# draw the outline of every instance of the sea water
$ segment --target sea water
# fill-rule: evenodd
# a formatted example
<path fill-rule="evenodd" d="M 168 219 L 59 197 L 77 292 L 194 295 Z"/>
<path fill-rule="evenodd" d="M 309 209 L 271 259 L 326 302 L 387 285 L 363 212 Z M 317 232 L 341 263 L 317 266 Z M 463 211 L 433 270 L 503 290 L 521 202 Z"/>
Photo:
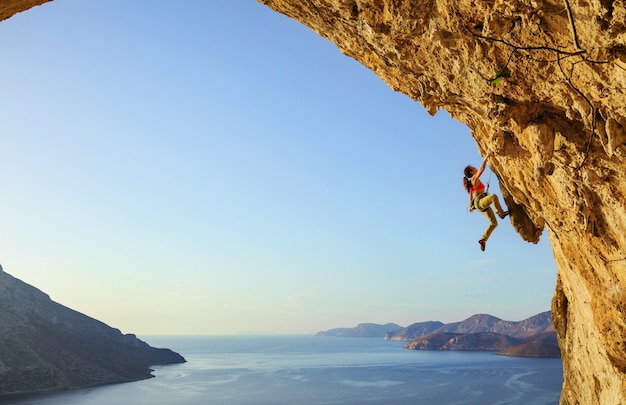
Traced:
<path fill-rule="evenodd" d="M 562 381 L 562 363 L 560 359 L 537 359 L 506 357 L 484 352 L 418 351 L 403 349 L 403 342 L 392 342 L 381 339 L 298 336 L 236 336 L 232 337 L 143 337 L 154 347 L 168 347 L 184 356 L 188 363 L 153 367 L 155 378 L 142 381 L 50 394 L 0 400 L 5 404 L 72 405 L 178 404 L 182 405 L 303 404 L 357 404 L 472 405 L 558 405 Z"/>

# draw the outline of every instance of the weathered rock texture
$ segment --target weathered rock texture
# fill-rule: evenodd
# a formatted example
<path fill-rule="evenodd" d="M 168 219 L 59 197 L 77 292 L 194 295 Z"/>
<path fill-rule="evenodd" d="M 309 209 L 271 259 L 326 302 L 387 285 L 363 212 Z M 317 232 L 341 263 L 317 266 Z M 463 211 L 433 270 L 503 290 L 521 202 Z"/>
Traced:
<path fill-rule="evenodd" d="M 497 155 L 489 163 L 499 178 L 504 197 L 512 213 L 511 222 L 525 241 L 537 242 L 544 228 L 548 231 L 559 270 L 552 313 L 564 360 L 565 379 L 561 404 L 626 404 L 626 180 L 625 172 L 626 136 L 626 8 L 622 0 L 259 0 L 266 5 L 305 24 L 334 43 L 345 53 L 368 67 L 393 88 L 422 103 L 432 113 L 444 108 L 456 119 L 468 125 L 482 153 L 492 149 Z M 5 0 L 0 8 L 0 18 L 43 1 Z M 511 73 L 494 86 L 495 71 Z"/>
<path fill-rule="evenodd" d="M 444 108 L 456 119 L 468 125 L 482 155 L 492 149 L 497 155 L 488 163 L 498 175 L 513 225 L 524 240 L 536 243 L 545 228 L 549 234 L 559 271 L 552 309 L 553 320 L 563 355 L 565 380 L 561 398 L 561 404 L 626 404 L 626 128 L 626 8 L 623 0 L 259 0 L 270 7 L 309 26 L 320 35 L 337 44 L 341 51 L 377 73 L 390 87 L 422 103 L 432 113 Z M 498 72 L 506 72 L 498 85 L 491 84 Z"/>

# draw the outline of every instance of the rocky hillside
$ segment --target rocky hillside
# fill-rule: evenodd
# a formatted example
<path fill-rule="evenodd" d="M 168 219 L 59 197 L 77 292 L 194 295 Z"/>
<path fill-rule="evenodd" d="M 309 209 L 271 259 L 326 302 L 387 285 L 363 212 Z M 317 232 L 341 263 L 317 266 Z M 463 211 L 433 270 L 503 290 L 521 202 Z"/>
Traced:
<path fill-rule="evenodd" d="M 561 355 L 560 350 L 555 332 L 546 332 L 527 339 L 525 343 L 514 346 L 503 350 L 496 354 L 518 357 L 560 357 Z"/>
<path fill-rule="evenodd" d="M 415 350 L 441 350 L 464 351 L 492 351 L 498 354 L 519 357 L 560 357 L 560 351 L 557 342 L 556 333 L 553 331 L 523 339 L 492 332 L 472 333 L 452 333 L 448 332 L 434 333 L 417 338 L 404 347 Z"/>
<path fill-rule="evenodd" d="M 498 351 L 502 350 L 525 343 L 524 339 L 519 339 L 504 335 L 488 332 L 483 333 L 435 333 L 415 339 L 404 347 L 415 350 L 443 350 L 466 351 Z"/>
<path fill-rule="evenodd" d="M 88 387 L 102 384 L 132 381 L 151 377 L 150 365 L 185 362 L 184 358 L 171 350 L 153 348 L 133 335 L 125 335 L 101 322 L 52 301 L 48 295 L 4 272 L 0 266 L 0 394 L 19 393 Z"/>
<path fill-rule="evenodd" d="M 379 338 L 385 337 L 387 333 L 392 333 L 403 328 L 395 323 L 390 323 L 383 325 L 371 323 L 362 323 L 353 328 L 337 328 L 326 331 L 321 331 L 316 333 L 316 336 L 352 337 Z"/>

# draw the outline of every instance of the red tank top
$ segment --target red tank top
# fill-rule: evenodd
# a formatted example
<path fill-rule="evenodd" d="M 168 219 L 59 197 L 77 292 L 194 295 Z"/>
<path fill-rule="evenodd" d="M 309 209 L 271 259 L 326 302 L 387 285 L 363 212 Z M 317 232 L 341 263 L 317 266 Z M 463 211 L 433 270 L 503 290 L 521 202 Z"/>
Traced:
<path fill-rule="evenodd" d="M 482 183 L 480 179 L 477 179 L 477 184 L 470 188 L 470 195 L 472 199 L 473 199 L 476 194 L 483 193 L 485 192 L 485 187 L 483 183 Z"/>

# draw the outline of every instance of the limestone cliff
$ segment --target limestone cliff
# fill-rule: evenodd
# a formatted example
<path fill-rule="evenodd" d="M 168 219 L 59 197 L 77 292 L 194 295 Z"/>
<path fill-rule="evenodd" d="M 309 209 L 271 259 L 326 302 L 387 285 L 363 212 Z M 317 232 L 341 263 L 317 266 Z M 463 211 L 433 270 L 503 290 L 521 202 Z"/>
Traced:
<path fill-rule="evenodd" d="M 559 271 L 553 302 L 552 314 L 564 361 L 562 404 L 626 404 L 626 175 L 626 97 L 626 7 L 622 0 L 259 0 L 270 7 L 305 24 L 372 70 L 392 88 L 422 103 L 432 113 L 444 108 L 456 119 L 468 125 L 482 154 L 491 149 L 497 154 L 489 163 L 500 179 L 500 187 L 511 210 L 511 222 L 523 239 L 536 244 L 544 229 L 548 231 Z M 0 19 L 44 1 L 5 0 L 0 8 Z"/>
<path fill-rule="evenodd" d="M 500 181 L 500 187 L 511 210 L 511 223 L 525 241 L 536 243 L 545 228 L 549 234 L 559 272 L 551 312 L 565 364 L 561 404 L 626 404 L 626 158 L 626 8 L 623 0 L 259 0 L 266 5 L 308 26 L 337 45 L 341 51 L 375 72 L 388 86 L 422 103 L 432 113 L 444 108 L 456 119 L 468 125 L 482 155 L 492 149 L 497 155 L 489 162 Z"/>

